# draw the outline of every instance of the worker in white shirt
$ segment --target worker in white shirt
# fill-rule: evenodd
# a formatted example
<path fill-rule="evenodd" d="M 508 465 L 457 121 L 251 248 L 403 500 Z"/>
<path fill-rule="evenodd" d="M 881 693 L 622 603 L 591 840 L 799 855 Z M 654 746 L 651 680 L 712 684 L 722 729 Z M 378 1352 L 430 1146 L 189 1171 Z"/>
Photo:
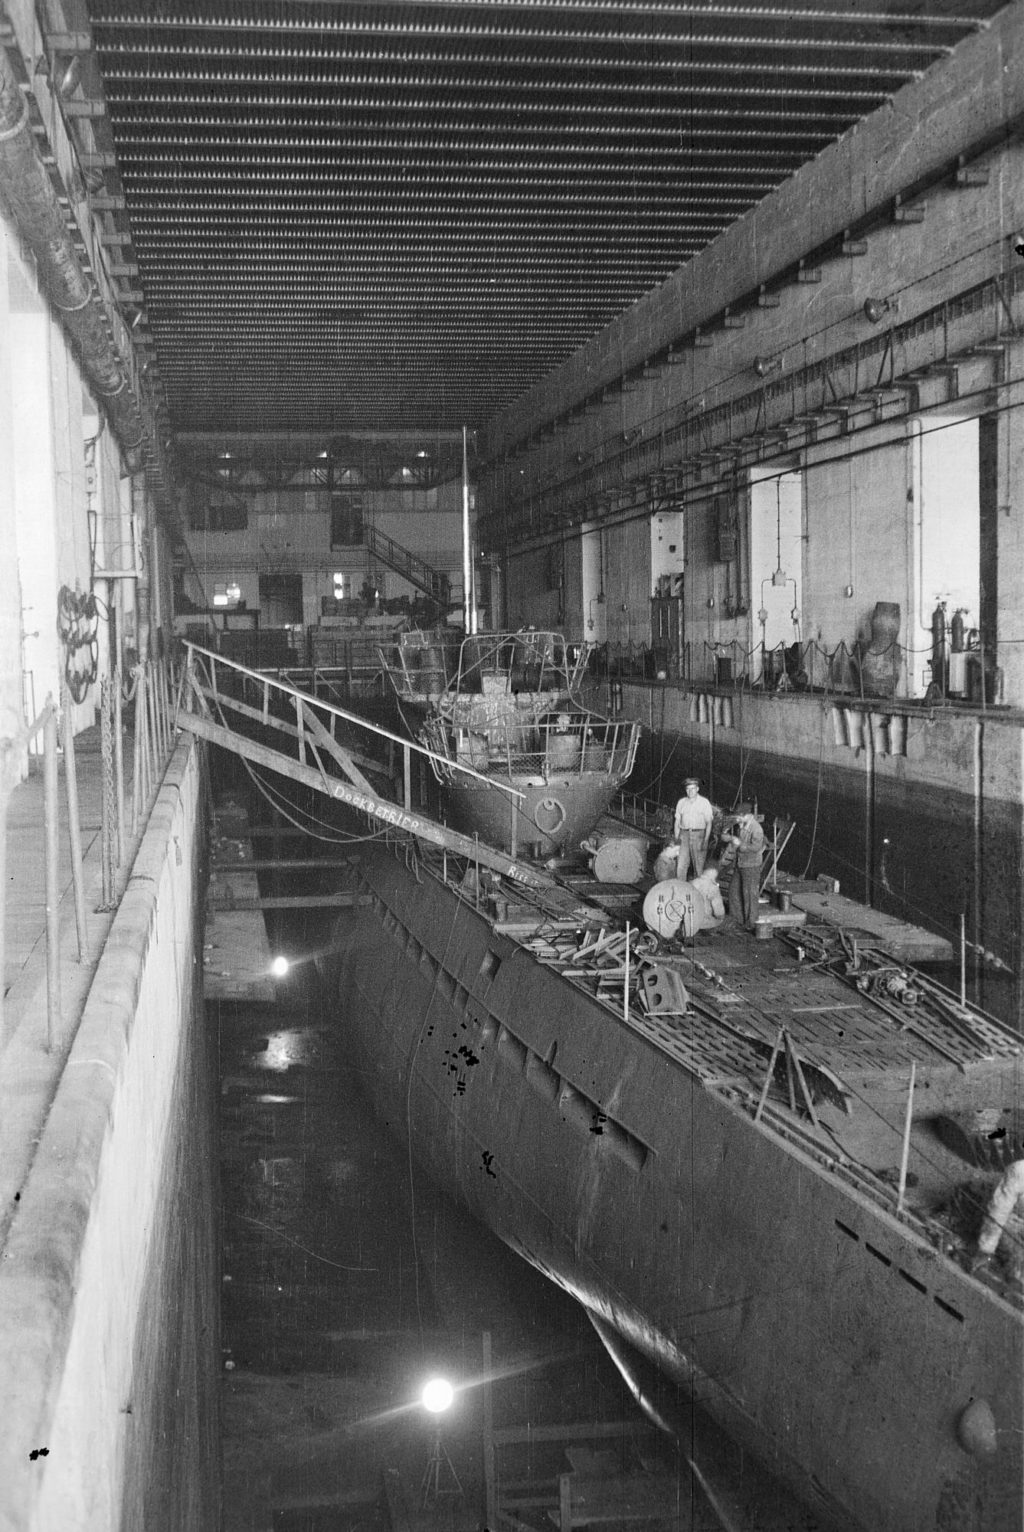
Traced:
<path fill-rule="evenodd" d="M 703 873 L 713 825 L 714 811 L 711 802 L 700 793 L 700 780 L 692 777 L 685 780 L 684 795 L 677 802 L 674 815 L 674 838 L 679 844 L 679 850 L 676 877 L 686 880 L 691 862 L 696 877 Z"/>
<path fill-rule="evenodd" d="M 1024 1280 L 1024 1157 L 1012 1163 L 1000 1179 L 989 1201 L 977 1244 L 977 1253 L 972 1263 L 972 1270 L 978 1270 L 988 1265 L 1004 1236 L 1009 1247 L 1008 1260 L 1011 1276 L 1016 1281 Z"/>

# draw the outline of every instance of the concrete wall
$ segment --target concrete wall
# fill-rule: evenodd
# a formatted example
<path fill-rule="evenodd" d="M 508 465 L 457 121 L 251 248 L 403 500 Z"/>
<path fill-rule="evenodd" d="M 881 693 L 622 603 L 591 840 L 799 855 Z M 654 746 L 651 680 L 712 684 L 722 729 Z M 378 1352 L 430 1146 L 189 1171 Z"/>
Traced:
<path fill-rule="evenodd" d="M 505 597 L 505 627 L 515 629 L 531 624 L 540 630 L 560 628 L 563 612 L 558 575 L 560 550 L 545 548 L 531 551 L 509 562 L 506 572 Z"/>
<path fill-rule="evenodd" d="M 13 469 L 14 433 L 13 402 L 13 383 L 10 366 L 0 365 L 0 737 L 13 738 L 22 721 L 21 587 L 17 556 L 17 538 L 15 518 L 16 493 Z M 8 242 L 5 231 L 0 230 L 0 357 L 10 356 L 12 344 L 12 317 L 6 295 L 8 291 Z"/>
<path fill-rule="evenodd" d="M 7 1532 L 137 1532 L 140 1528 L 213 1529 L 219 1524 L 219 1365 L 214 1114 L 197 953 L 201 853 L 204 841 L 203 777 L 198 748 L 186 739 L 175 752 L 99 964 L 82 1019 L 21 1194 L 0 1267 L 0 1417 L 6 1422 L 0 1441 L 0 1526 Z"/>
<path fill-rule="evenodd" d="M 75 732 L 94 723 L 99 679 L 125 660 L 124 645 L 137 649 L 135 570 L 142 569 L 151 585 L 155 619 L 170 627 L 171 559 L 166 532 L 155 532 L 144 489 L 137 494 L 146 511 L 133 528 L 131 481 L 122 476 L 120 450 L 98 407 L 84 386 L 82 372 L 40 291 L 36 275 L 13 229 L 0 217 L 0 525 L 0 719 L 0 735 L 12 738 L 41 711 L 49 695 L 59 700 L 68 652 L 68 623 L 62 633 L 60 591 L 65 588 L 76 600 L 96 596 L 95 651 L 86 643 L 72 653 L 71 670 L 76 677 L 94 677 L 71 712 Z M 110 624 L 118 631 L 118 653 L 112 653 Z M 106 578 L 121 571 L 126 578 Z"/>

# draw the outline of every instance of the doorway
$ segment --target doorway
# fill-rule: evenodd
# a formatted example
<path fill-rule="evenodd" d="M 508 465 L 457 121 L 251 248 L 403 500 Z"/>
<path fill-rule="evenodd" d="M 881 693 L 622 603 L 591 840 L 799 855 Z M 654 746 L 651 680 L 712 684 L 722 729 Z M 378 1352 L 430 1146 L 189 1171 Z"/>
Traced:
<path fill-rule="evenodd" d="M 302 577 L 300 573 L 259 574 L 259 593 L 261 628 L 279 628 L 303 625 L 302 596 Z"/>

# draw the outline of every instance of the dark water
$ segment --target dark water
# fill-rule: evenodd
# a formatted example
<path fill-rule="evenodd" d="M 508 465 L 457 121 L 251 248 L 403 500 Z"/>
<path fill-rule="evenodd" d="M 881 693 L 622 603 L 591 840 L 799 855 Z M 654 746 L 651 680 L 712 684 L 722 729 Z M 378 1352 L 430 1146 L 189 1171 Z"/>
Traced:
<path fill-rule="evenodd" d="M 347 1067 L 338 1016 L 325 1016 L 311 997 L 299 996 L 278 1006 L 211 1006 L 220 1036 L 225 1437 L 228 1490 L 225 1528 L 255 1525 L 256 1502 L 279 1507 L 279 1527 L 351 1526 L 352 1506 L 362 1515 L 387 1466 L 396 1467 L 415 1502 L 434 1440 L 426 1415 L 414 1402 L 424 1380 L 436 1372 L 469 1385 L 445 1425 L 445 1449 L 465 1494 L 446 1508 L 470 1528 L 482 1525 L 481 1432 L 483 1332 L 489 1331 L 496 1365 L 514 1374 L 495 1391 L 498 1418 L 572 1420 L 624 1414 L 630 1403 L 578 1309 L 461 1216 L 414 1173 L 405 1155 L 377 1125 Z M 314 1509 L 320 1520 L 286 1519 Z M 342 1518 L 325 1521 L 331 1501 Z"/>
<path fill-rule="evenodd" d="M 377 1124 L 346 1057 L 344 1009 L 320 994 L 312 963 L 302 963 L 280 987 L 278 1005 L 209 1005 L 220 1041 L 224 1364 L 225 1530 L 274 1527 L 279 1532 L 384 1532 L 384 1475 L 400 1488 L 411 1523 L 476 1532 L 484 1525 L 482 1357 L 486 1331 L 493 1359 L 496 1426 L 629 1420 L 629 1434 L 602 1445 L 602 1469 L 652 1473 L 671 1493 L 671 1524 L 678 1528 L 816 1532 L 820 1526 L 667 1387 L 657 1403 L 683 1425 L 683 1454 L 649 1428 L 580 1308 L 463 1214 L 418 1174 L 406 1154 Z M 561 1443 L 537 1442 L 498 1454 L 503 1481 L 539 1481 L 549 1501 L 567 1464 Z M 430 1420 L 416 1401 L 424 1379 L 438 1371 L 456 1382 L 456 1405 L 444 1419 L 441 1457 Z M 546 1506 L 521 1508 L 522 1525 L 548 1529 Z M 432 1463 L 440 1494 L 423 1509 Z"/>

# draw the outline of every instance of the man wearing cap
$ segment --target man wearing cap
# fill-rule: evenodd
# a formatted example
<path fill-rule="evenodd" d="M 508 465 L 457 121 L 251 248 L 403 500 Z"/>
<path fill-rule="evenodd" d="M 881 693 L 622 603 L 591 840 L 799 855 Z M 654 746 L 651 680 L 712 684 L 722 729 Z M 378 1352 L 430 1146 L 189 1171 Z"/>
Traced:
<path fill-rule="evenodd" d="M 710 801 L 700 793 L 700 780 L 692 777 L 685 780 L 684 795 L 676 804 L 674 818 L 674 838 L 680 843 L 676 876 L 686 880 L 691 860 L 696 877 L 703 872 L 713 824 L 714 811 Z"/>
<path fill-rule="evenodd" d="M 729 911 L 731 916 L 752 932 L 757 919 L 761 865 L 765 847 L 764 831 L 749 803 L 741 803 L 735 808 L 735 831 L 724 838 L 736 847 L 736 862 L 729 889 Z"/>

